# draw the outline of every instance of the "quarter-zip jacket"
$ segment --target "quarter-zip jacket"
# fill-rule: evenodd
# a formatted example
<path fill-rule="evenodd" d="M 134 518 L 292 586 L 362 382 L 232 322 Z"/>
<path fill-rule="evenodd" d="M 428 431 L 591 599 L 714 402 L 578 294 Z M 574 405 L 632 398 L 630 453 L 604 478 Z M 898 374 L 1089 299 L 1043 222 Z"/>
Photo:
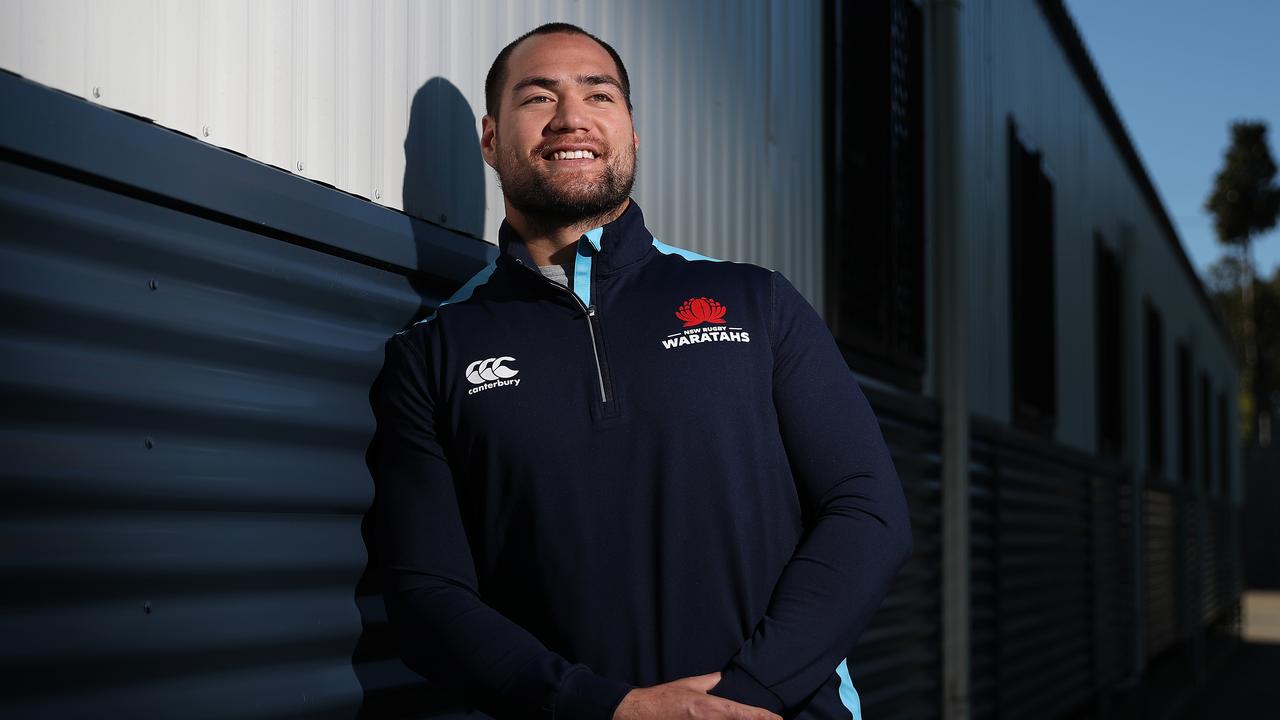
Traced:
<path fill-rule="evenodd" d="M 750 264 L 721 262 L 665 245 L 648 232 L 634 201 L 616 221 L 585 234 L 577 244 L 571 290 L 540 276 L 509 224 L 500 228 L 500 256 L 427 319 L 388 340 L 384 370 L 372 396 L 379 432 L 370 454 L 388 609 L 410 666 L 496 717 L 608 720 L 628 690 L 718 670 L 724 674 L 712 694 L 806 720 L 858 717 L 855 671 L 845 660 L 910 551 L 911 539 L 903 493 L 876 419 L 822 320 L 784 276 Z"/>

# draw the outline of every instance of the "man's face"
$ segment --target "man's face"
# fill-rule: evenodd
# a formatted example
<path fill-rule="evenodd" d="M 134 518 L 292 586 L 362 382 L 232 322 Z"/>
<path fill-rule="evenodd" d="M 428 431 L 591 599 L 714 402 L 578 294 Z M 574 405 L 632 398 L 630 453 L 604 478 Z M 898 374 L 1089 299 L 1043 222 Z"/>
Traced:
<path fill-rule="evenodd" d="M 616 66 L 608 52 L 589 37 L 560 33 L 531 37 L 517 46 L 508 59 L 506 77 L 499 104 L 499 120 L 486 115 L 483 121 L 482 150 L 486 163 L 495 169 L 507 201 L 524 215 L 566 225 L 608 213 L 626 201 L 633 184 L 639 140 L 619 84 Z"/>

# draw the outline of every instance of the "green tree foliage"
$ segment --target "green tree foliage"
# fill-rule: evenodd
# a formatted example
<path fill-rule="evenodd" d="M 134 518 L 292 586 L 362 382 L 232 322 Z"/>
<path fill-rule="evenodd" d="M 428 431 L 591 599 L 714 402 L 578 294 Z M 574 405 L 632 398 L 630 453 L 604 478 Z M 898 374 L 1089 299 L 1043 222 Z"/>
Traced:
<path fill-rule="evenodd" d="M 1280 386 L 1272 377 L 1277 357 L 1273 340 L 1280 318 L 1276 293 L 1280 275 L 1263 284 L 1257 281 L 1252 258 L 1252 242 L 1275 225 L 1280 214 L 1280 187 L 1276 183 L 1277 166 L 1267 145 L 1267 125 L 1261 122 L 1235 122 L 1231 127 L 1231 142 L 1205 207 L 1214 217 L 1218 240 L 1236 255 L 1224 258 L 1211 269 L 1210 282 L 1219 305 L 1228 320 L 1242 367 L 1240 398 L 1242 437 L 1255 439 L 1260 420 L 1268 424 L 1275 408 L 1275 392 Z"/>
<path fill-rule="evenodd" d="M 1275 226 L 1280 210 L 1280 189 L 1275 182 L 1277 166 L 1268 148 L 1266 139 L 1267 127 L 1264 122 L 1236 122 L 1231 126 L 1232 141 L 1205 207 L 1215 217 L 1215 228 L 1220 242 L 1227 245 L 1249 245 L 1255 237 Z"/>

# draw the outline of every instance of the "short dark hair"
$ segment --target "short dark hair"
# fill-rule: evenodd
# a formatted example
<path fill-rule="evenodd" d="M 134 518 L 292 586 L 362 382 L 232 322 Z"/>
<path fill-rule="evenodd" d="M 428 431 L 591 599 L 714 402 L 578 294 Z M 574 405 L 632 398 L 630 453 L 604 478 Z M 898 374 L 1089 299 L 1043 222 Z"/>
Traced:
<path fill-rule="evenodd" d="M 585 36 L 593 40 L 607 51 L 615 63 L 619 76 L 619 80 L 628 112 L 632 111 L 629 77 L 622 59 L 612 46 L 578 26 L 569 23 L 555 22 L 541 25 L 519 37 L 502 49 L 496 57 L 486 76 L 485 87 L 486 113 L 492 117 L 497 118 L 501 91 L 507 79 L 507 64 L 510 55 L 519 44 L 533 36 L 556 34 L 569 34 Z"/>

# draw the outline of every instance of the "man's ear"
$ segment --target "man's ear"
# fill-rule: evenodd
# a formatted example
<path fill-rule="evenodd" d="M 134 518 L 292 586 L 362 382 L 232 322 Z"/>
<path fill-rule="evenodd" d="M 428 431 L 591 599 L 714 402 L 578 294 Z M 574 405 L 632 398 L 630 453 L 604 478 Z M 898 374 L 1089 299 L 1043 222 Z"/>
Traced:
<path fill-rule="evenodd" d="M 636 151 L 638 151 L 640 147 L 640 139 L 637 132 L 633 128 L 633 144 Z"/>
<path fill-rule="evenodd" d="M 480 147 L 484 161 L 488 165 L 492 168 L 496 168 L 496 119 L 486 114 L 482 119 L 482 131 L 480 139 Z"/>

